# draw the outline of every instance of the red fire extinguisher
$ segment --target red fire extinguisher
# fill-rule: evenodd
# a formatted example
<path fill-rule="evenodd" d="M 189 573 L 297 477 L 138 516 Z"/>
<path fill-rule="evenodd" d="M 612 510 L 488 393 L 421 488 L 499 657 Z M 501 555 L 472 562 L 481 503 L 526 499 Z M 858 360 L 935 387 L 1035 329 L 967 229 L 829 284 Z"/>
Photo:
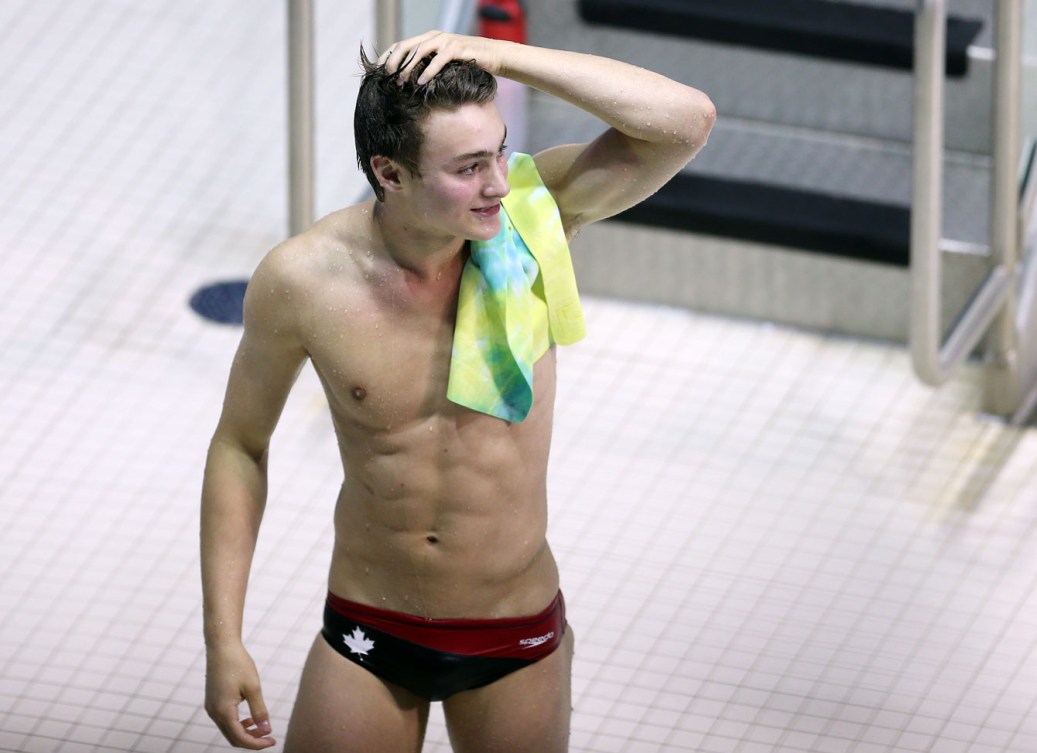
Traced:
<path fill-rule="evenodd" d="M 522 43 L 526 42 L 526 24 L 524 4 L 521 0 L 480 0 L 478 7 L 479 25 L 479 35 L 484 37 Z"/>

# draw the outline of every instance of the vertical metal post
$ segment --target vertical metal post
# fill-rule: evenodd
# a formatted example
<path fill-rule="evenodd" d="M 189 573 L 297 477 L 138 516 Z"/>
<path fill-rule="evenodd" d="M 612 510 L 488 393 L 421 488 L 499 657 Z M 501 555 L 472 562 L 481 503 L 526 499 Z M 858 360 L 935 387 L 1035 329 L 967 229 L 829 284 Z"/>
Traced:
<path fill-rule="evenodd" d="M 386 50 L 402 36 L 402 23 L 401 0 L 375 0 L 375 9 L 376 37 L 377 53 L 380 54 Z"/>
<path fill-rule="evenodd" d="M 306 229 L 314 221 L 314 159 L 313 10 L 311 0 L 288 0 L 287 45 L 288 55 L 289 223 L 289 233 L 295 235 Z"/>
<path fill-rule="evenodd" d="M 442 4 L 437 28 L 447 32 L 466 34 L 472 34 L 475 25 L 476 9 L 476 0 L 445 0 Z"/>
<path fill-rule="evenodd" d="M 1003 265 L 1011 274 L 1016 271 L 1019 261 L 1020 240 L 1022 236 L 1019 178 L 1021 111 L 1022 44 L 1023 10 L 1021 0 L 998 0 L 996 7 L 996 55 L 993 106 L 993 167 L 990 239 L 992 263 Z M 1017 296 L 1014 287 L 994 324 L 989 335 L 990 360 L 987 371 L 984 411 L 1005 417 L 1014 412 L 1021 398 L 1018 362 Z"/>
<path fill-rule="evenodd" d="M 918 0 L 915 24 L 914 80 L 913 115 L 914 122 L 913 175 L 910 246 L 911 250 L 911 331 L 912 355 L 916 372 L 928 383 L 937 383 L 941 375 L 938 353 L 932 343 L 938 343 L 941 331 L 939 296 L 929 289 L 941 280 L 941 261 L 939 243 L 942 233 L 942 185 L 944 137 L 943 112 L 946 6 L 945 0 Z"/>

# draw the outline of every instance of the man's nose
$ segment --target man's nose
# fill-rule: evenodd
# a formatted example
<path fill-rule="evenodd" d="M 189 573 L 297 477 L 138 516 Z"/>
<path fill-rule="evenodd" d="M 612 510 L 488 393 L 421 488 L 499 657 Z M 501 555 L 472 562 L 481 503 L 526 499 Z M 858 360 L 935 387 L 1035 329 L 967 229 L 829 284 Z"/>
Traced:
<path fill-rule="evenodd" d="M 493 166 L 490 171 L 486 185 L 484 187 L 484 193 L 490 196 L 501 198 L 505 197 L 510 191 L 510 187 L 507 182 L 508 169 L 506 161 L 502 158 L 494 161 Z"/>

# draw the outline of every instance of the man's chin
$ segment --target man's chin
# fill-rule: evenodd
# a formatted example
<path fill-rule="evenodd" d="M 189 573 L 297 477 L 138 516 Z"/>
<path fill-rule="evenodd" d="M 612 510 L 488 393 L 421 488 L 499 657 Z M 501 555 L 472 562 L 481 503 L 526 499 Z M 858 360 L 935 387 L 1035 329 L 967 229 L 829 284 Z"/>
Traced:
<path fill-rule="evenodd" d="M 473 229 L 467 237 L 468 240 L 475 241 L 488 241 L 494 238 L 500 232 L 501 226 L 499 219 L 494 222 L 481 222 L 479 228 Z"/>

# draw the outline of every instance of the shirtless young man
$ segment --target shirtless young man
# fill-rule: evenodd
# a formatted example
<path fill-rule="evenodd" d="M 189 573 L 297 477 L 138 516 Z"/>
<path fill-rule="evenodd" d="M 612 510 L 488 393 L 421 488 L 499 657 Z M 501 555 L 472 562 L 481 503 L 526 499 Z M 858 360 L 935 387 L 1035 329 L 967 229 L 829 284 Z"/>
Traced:
<path fill-rule="evenodd" d="M 378 198 L 334 213 L 273 250 L 256 270 L 246 296 L 244 333 L 232 368 L 222 415 L 209 450 L 202 499 L 202 564 L 207 671 L 206 709 L 232 745 L 258 750 L 275 744 L 255 665 L 241 642 L 242 617 L 248 574 L 266 498 L 267 447 L 289 392 L 305 361 L 311 361 L 327 393 L 346 477 L 337 502 L 325 635 L 318 635 L 306 662 L 285 745 L 293 753 L 420 751 L 431 699 L 442 699 L 452 745 L 460 753 L 566 751 L 568 742 L 573 634 L 565 626 L 556 565 L 546 541 L 546 477 L 555 391 L 555 352 L 552 346 L 533 366 L 535 400 L 525 420 L 512 422 L 463 407 L 446 398 L 459 285 L 470 242 L 490 240 L 501 230 L 500 200 L 509 193 L 503 121 L 493 101 L 491 88 L 463 104 L 436 104 L 418 115 L 414 161 L 403 150 L 394 155 L 358 152 Z M 601 57 L 429 31 L 396 44 L 378 60 L 383 70 L 366 73 L 364 86 L 382 80 L 381 96 L 414 98 L 449 64 L 455 69 L 505 76 L 573 103 L 609 126 L 593 143 L 554 147 L 534 156 L 535 166 L 557 205 L 565 235 L 571 239 L 583 225 L 623 211 L 656 191 L 703 147 L 716 115 L 704 93 L 645 70 Z M 469 658 L 486 636 L 508 635 L 528 627 L 522 647 L 538 648 L 536 661 L 513 660 L 509 651 Z M 384 667 L 376 666 L 380 640 L 401 652 Z M 425 633 L 444 623 L 455 627 L 422 645 Z"/>

